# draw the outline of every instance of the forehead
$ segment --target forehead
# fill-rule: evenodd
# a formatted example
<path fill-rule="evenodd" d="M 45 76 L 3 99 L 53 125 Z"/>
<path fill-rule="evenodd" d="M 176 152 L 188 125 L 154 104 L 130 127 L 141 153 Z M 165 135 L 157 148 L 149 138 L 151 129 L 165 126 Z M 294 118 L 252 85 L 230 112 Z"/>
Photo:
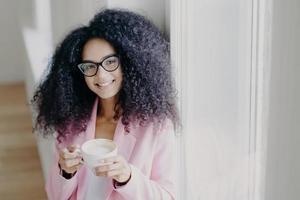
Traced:
<path fill-rule="evenodd" d="M 97 62 L 107 55 L 110 55 L 116 53 L 112 45 L 105 40 L 103 39 L 97 38 L 93 38 L 86 42 L 86 43 L 83 48 L 82 56 L 82 60 L 89 60 Z"/>

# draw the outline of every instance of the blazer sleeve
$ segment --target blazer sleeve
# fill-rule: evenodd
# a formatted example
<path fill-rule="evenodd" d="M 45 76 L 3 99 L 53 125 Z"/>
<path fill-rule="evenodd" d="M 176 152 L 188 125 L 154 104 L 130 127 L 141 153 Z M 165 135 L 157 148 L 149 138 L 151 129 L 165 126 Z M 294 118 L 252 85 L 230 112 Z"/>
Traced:
<path fill-rule="evenodd" d="M 52 166 L 49 173 L 45 188 L 49 200 L 66 200 L 71 198 L 71 197 L 76 195 L 77 187 L 77 173 L 70 179 L 66 179 L 62 176 L 60 174 L 60 170 L 58 164 L 59 156 L 58 145 L 56 140 L 56 144 L 54 150 L 54 155 Z"/>
<path fill-rule="evenodd" d="M 177 172 L 175 160 L 175 136 L 174 132 L 173 123 L 168 119 L 160 130 L 157 135 L 157 141 L 153 161 L 151 174 L 150 178 L 145 176 L 139 169 L 134 166 L 130 164 L 131 170 L 131 178 L 127 184 L 119 187 L 115 188 L 115 192 L 116 191 L 126 199 L 138 200 L 142 199 L 151 200 L 155 199 L 156 200 L 175 200 L 176 189 L 175 187 Z"/>

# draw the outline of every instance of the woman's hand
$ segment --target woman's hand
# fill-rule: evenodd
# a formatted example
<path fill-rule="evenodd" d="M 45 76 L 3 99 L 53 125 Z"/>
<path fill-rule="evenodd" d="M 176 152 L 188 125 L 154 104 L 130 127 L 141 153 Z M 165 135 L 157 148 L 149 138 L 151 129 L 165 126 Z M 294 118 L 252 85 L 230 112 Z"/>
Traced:
<path fill-rule="evenodd" d="M 70 174 L 74 173 L 78 170 L 79 170 L 82 165 L 80 161 L 81 161 L 82 157 L 80 152 L 80 148 L 79 145 L 71 145 L 66 148 L 59 150 L 59 161 L 58 161 L 61 168 L 61 169 Z"/>
<path fill-rule="evenodd" d="M 123 183 L 128 181 L 131 176 L 131 169 L 129 165 L 125 159 L 122 156 L 118 155 L 117 156 L 111 157 L 104 159 L 100 160 L 100 162 L 101 166 L 99 166 L 95 167 L 95 172 L 96 176 L 104 176 L 113 178 L 113 179 L 119 183 Z"/>

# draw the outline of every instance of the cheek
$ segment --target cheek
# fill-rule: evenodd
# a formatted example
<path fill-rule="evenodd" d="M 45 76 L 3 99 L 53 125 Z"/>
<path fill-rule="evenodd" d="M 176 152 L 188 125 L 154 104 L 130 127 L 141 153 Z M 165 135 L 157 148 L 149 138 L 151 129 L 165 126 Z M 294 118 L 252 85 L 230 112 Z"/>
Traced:
<path fill-rule="evenodd" d="M 93 88 L 93 83 L 92 79 L 85 77 L 85 81 L 88 87 L 91 89 Z"/>
<path fill-rule="evenodd" d="M 118 78 L 122 84 L 123 79 L 123 75 L 121 73 L 118 77 Z"/>
<path fill-rule="evenodd" d="M 123 80 L 123 73 L 120 67 L 116 74 L 116 76 L 120 81 L 121 83 Z"/>

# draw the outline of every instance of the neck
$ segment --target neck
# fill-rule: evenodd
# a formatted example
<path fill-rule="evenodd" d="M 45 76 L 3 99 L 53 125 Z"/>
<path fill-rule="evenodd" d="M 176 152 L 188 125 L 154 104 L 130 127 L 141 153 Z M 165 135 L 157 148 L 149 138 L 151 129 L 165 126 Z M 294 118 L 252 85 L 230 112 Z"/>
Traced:
<path fill-rule="evenodd" d="M 117 104 L 117 99 L 115 96 L 107 99 L 103 99 L 99 98 L 99 105 L 101 109 L 99 109 L 97 110 L 101 112 L 98 112 L 97 117 L 102 119 L 106 121 L 112 121 L 115 114 L 115 110 L 114 109 L 116 102 Z"/>

